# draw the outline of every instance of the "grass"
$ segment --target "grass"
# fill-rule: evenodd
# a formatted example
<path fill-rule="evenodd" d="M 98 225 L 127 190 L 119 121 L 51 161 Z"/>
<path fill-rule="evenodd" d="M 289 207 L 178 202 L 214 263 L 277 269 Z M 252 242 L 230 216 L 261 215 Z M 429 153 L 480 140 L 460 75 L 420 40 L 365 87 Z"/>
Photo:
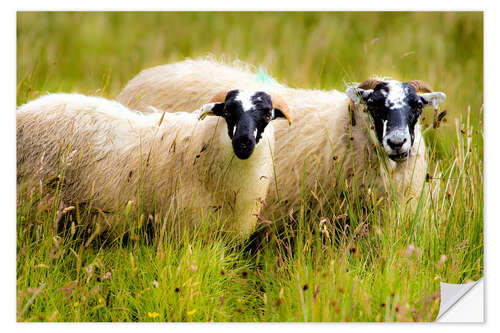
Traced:
<path fill-rule="evenodd" d="M 208 54 L 240 59 L 265 68 L 277 79 L 295 87 L 344 90 L 344 81 L 361 81 L 375 74 L 402 80 L 422 79 L 449 96 L 443 107 L 449 113 L 439 129 L 429 127 L 433 113 L 424 114 L 425 138 L 429 153 L 429 176 L 416 213 L 404 212 L 396 202 L 385 206 L 373 199 L 366 210 L 355 200 L 329 200 L 330 207 L 316 214 L 307 213 L 313 199 L 302 199 L 302 209 L 284 220 L 291 226 L 281 230 L 263 224 L 260 228 L 266 240 L 257 252 L 250 252 L 241 246 L 233 246 L 221 233 L 210 233 L 202 226 L 215 222 L 207 218 L 194 233 L 175 238 L 167 232 L 149 234 L 141 227 L 127 240 L 90 240 L 86 226 L 91 218 L 84 209 L 75 208 L 72 221 L 63 233 L 54 227 L 64 210 L 57 195 L 41 187 L 28 188 L 20 184 L 17 194 L 17 321 L 434 321 L 439 309 L 439 282 L 463 283 L 483 276 L 483 17 L 481 13 L 404 13 L 281 13 L 17 13 L 17 105 L 22 104 L 46 92 L 71 91 L 114 98 L 127 81 L 143 68 Z M 115 218 L 135 225 L 144 220 L 137 208 L 118 213 Z M 152 219 L 170 226 L 181 217 L 164 217 L 159 212 Z M 347 229 L 342 223 L 346 218 L 351 222 Z"/>

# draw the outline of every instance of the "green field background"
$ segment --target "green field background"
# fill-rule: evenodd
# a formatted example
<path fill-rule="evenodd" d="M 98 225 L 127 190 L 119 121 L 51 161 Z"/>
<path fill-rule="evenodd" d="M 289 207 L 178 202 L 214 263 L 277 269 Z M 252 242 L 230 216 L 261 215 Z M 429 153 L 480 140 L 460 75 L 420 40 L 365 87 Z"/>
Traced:
<path fill-rule="evenodd" d="M 17 319 L 21 321 L 297 321 L 336 321 L 433 320 L 439 308 L 439 282 L 461 283 L 482 277 L 483 225 L 483 14 L 479 12 L 185 12 L 169 13 L 130 12 L 17 12 L 17 105 L 22 104 L 45 93 L 73 92 L 114 98 L 131 78 L 143 69 L 160 64 L 210 55 L 230 61 L 238 59 L 263 68 L 278 80 L 292 87 L 344 90 L 348 81 L 360 82 L 375 75 L 401 80 L 425 80 L 436 90 L 448 94 L 442 109 L 448 113 L 440 128 L 425 130 L 426 143 L 429 147 L 430 173 L 438 170 L 452 182 L 441 181 L 442 190 L 436 199 L 438 210 L 422 211 L 418 218 L 406 216 L 392 210 L 377 218 L 370 217 L 368 235 L 325 246 L 316 242 L 312 233 L 299 234 L 295 251 L 302 254 L 283 259 L 288 250 L 278 238 L 254 257 L 228 248 L 220 240 L 187 239 L 184 244 L 136 241 L 132 244 L 80 246 L 51 231 L 54 209 L 41 198 L 34 202 L 18 191 L 17 274 Z M 352 220 L 363 221 L 362 212 L 348 211 Z M 427 109 L 423 123 L 429 126 L 433 111 Z"/>

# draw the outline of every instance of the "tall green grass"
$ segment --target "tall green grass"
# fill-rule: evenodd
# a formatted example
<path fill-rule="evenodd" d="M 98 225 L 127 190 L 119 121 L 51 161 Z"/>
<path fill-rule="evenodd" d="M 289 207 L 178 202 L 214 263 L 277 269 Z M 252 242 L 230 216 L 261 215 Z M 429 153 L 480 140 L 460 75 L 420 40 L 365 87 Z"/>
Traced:
<path fill-rule="evenodd" d="M 92 238 L 91 219 L 103 219 L 75 206 L 64 231 L 57 230 L 55 225 L 70 208 L 62 206 L 57 195 L 42 187 L 19 186 L 17 196 L 17 320 L 22 321 L 423 321 L 434 320 L 439 310 L 439 282 L 460 283 L 478 279 L 483 273 L 483 80 L 483 19 L 481 13 L 327 13 L 17 13 L 17 104 L 21 104 L 47 92 L 72 91 L 114 98 L 126 82 L 142 69 L 155 65 L 210 54 L 240 59 L 265 68 L 275 77 L 291 86 L 343 90 L 345 81 L 361 81 L 373 75 L 390 76 L 398 80 L 422 79 L 449 96 L 443 107 L 449 113 L 439 129 L 427 127 L 424 134 L 429 154 L 429 175 L 416 213 L 404 211 L 399 204 L 385 205 L 374 199 L 365 207 L 355 200 L 330 200 L 326 209 L 314 214 L 308 209 L 314 199 L 310 193 L 303 193 L 302 210 L 282 219 L 286 226 L 283 230 L 263 222 L 259 227 L 263 240 L 257 250 L 234 245 L 221 233 L 211 233 L 202 226 L 217 222 L 210 218 L 200 222 L 200 229 L 188 235 L 173 237 L 167 232 L 150 233 L 140 227 L 127 239 Z M 137 208 L 108 217 L 135 225 L 142 224 L 144 217 Z M 158 214 L 152 220 L 172 226 L 183 218 Z M 425 113 L 424 126 L 430 124 L 433 115 Z"/>

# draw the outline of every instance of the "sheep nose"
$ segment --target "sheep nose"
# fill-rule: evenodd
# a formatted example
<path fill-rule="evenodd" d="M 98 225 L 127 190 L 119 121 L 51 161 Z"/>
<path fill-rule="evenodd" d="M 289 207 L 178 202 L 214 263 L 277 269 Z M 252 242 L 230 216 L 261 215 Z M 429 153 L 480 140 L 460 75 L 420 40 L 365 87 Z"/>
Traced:
<path fill-rule="evenodd" d="M 237 143 L 240 147 L 242 149 L 247 149 L 252 146 L 252 141 L 248 138 L 243 137 L 238 139 Z"/>
<path fill-rule="evenodd" d="M 407 140 L 407 138 L 405 137 L 393 137 L 387 139 L 387 143 L 391 148 L 395 150 L 400 149 Z"/>
<path fill-rule="evenodd" d="M 241 159 L 245 159 L 249 158 L 252 154 L 255 146 L 255 143 L 250 139 L 252 138 L 244 137 L 240 137 L 236 139 L 233 139 L 233 150 L 237 157 Z"/>

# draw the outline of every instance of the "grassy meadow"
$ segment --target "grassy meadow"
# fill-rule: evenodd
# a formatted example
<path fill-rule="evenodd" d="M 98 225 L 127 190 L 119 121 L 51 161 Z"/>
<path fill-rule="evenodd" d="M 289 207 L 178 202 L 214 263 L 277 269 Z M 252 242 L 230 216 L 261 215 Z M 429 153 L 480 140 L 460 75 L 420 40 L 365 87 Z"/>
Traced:
<path fill-rule="evenodd" d="M 175 238 L 167 231 L 183 217 L 162 212 L 146 217 L 138 207 L 131 207 L 115 217 L 139 227 L 124 239 L 112 240 L 94 238 L 88 226 L 95 217 L 77 206 L 63 231 L 56 226 L 68 209 L 62 206 L 57 192 L 49 194 L 43 186 L 29 188 L 19 183 L 17 194 L 17 301 L 17 321 L 433 321 L 439 311 L 439 282 L 464 283 L 479 279 L 483 273 L 483 14 L 477 12 L 297 13 L 72 13 L 17 12 L 17 106 L 48 92 L 73 92 L 114 98 L 131 78 L 142 69 L 157 65 L 211 54 L 228 60 L 239 59 L 266 70 L 278 80 L 294 87 L 344 90 L 347 81 L 360 82 L 375 75 L 390 77 L 403 81 L 417 79 L 427 81 L 435 90 L 445 92 L 449 96 L 440 108 L 448 113 L 438 129 L 432 128 L 433 111 L 426 108 L 422 119 L 429 160 L 428 178 L 416 212 L 404 211 L 396 201 L 386 207 L 374 200 L 368 209 L 361 209 L 358 202 L 331 200 L 328 208 L 317 214 L 308 213 L 309 200 L 303 200 L 301 210 L 283 218 L 290 226 L 283 230 L 264 223 L 259 227 L 266 241 L 251 251 L 242 246 L 233 246 L 222 233 L 211 233 L 202 226 L 214 221 L 201 221 L 199 231 Z M 142 227 L 146 218 L 163 225 L 162 232 L 150 234 Z"/>

